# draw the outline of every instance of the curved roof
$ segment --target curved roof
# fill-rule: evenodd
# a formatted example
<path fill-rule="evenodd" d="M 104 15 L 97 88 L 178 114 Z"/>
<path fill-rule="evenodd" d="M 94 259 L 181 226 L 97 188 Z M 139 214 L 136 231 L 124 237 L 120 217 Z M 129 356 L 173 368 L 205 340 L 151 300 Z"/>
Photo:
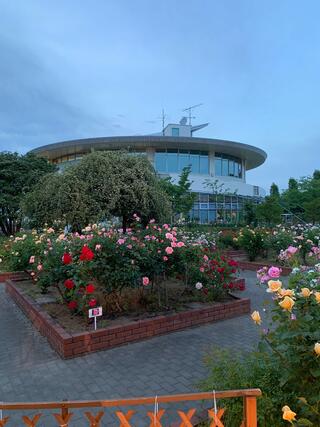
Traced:
<path fill-rule="evenodd" d="M 89 153 L 92 149 L 102 150 L 115 149 L 145 149 L 149 147 L 160 149 L 171 149 L 208 150 L 212 150 L 235 156 L 246 160 L 246 170 L 255 168 L 262 164 L 266 160 L 267 155 L 263 150 L 253 146 L 236 142 L 225 140 L 207 138 L 187 137 L 176 137 L 157 135 L 145 135 L 143 136 L 128 136 L 102 137 L 81 139 L 65 141 L 42 146 L 31 151 L 35 154 L 53 160 L 66 155 Z"/>

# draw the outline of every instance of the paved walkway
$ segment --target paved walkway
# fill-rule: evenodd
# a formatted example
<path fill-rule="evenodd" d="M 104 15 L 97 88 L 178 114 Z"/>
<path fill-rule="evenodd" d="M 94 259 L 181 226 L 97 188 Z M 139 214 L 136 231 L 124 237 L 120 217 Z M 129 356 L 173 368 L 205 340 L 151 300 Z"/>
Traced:
<path fill-rule="evenodd" d="M 235 351 L 252 349 L 258 338 L 258 332 L 247 315 L 163 336 L 117 348 L 88 355 L 70 360 L 62 360 L 57 355 L 5 293 L 4 286 L 0 284 L 0 401 L 27 401 L 107 399 L 125 397 L 167 394 L 196 391 L 196 384 L 207 375 L 206 369 L 203 363 L 203 356 L 213 347 L 231 347 Z M 252 309 L 259 308 L 267 295 L 255 285 L 255 272 L 245 272 L 240 275 L 246 278 L 247 290 L 240 295 L 251 297 Z M 77 427 L 88 425 L 78 422 Z"/>

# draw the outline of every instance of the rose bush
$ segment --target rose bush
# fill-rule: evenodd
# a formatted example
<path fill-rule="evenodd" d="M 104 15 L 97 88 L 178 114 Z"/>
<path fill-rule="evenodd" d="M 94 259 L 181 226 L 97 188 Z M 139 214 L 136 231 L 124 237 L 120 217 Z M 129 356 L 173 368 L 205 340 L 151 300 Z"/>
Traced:
<path fill-rule="evenodd" d="M 75 313 L 85 313 L 87 309 L 99 303 L 106 306 L 111 303 L 121 311 L 127 305 L 122 296 L 129 289 L 139 290 L 140 299 L 150 298 L 157 299 L 159 307 L 168 305 L 167 286 L 168 280 L 178 280 L 184 284 L 185 290 L 196 299 L 212 301 L 225 296 L 229 290 L 236 287 L 234 279 L 237 272 L 237 263 L 220 255 L 213 242 L 205 239 L 201 236 L 195 237 L 171 227 L 167 224 L 160 226 L 151 221 L 146 227 L 142 227 L 137 214 L 134 225 L 123 234 L 121 229 L 100 227 L 96 225 L 86 227 L 81 233 L 60 233 L 50 229 L 44 230 L 40 233 L 34 232 L 24 239 L 11 242 L 13 252 L 17 245 L 22 245 L 19 254 L 23 252 L 23 258 L 18 256 L 26 269 L 30 271 L 34 282 L 45 293 L 51 286 L 56 288 L 62 301 Z M 201 282 L 201 288 L 195 286 Z M 24 245 L 28 241 L 34 243 Z"/>

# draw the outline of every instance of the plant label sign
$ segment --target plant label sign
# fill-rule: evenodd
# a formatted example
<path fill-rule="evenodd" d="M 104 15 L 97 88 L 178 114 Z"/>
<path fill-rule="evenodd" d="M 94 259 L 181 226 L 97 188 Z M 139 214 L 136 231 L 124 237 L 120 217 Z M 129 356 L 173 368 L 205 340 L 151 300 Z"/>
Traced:
<path fill-rule="evenodd" d="M 102 307 L 95 307 L 97 308 L 89 309 L 89 318 L 92 318 L 102 316 Z"/>
<path fill-rule="evenodd" d="M 94 318 L 94 330 L 98 329 L 97 328 L 97 317 L 102 316 L 102 307 L 95 307 L 97 308 L 89 309 L 89 318 Z"/>

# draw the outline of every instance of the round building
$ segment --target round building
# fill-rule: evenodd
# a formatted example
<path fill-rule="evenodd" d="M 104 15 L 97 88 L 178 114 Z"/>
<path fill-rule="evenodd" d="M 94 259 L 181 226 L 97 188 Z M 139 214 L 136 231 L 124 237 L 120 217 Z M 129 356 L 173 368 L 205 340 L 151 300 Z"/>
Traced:
<path fill-rule="evenodd" d="M 192 190 L 196 195 L 195 202 L 189 218 L 202 224 L 218 222 L 237 223 L 246 199 L 258 203 L 265 195 L 265 190 L 258 186 L 246 183 L 246 171 L 253 169 L 263 164 L 267 157 L 266 153 L 257 147 L 227 140 L 194 137 L 193 133 L 206 125 L 193 126 L 179 123 L 181 124 L 168 124 L 162 132 L 158 134 L 139 136 L 100 137 L 65 141 L 43 146 L 32 150 L 34 154 L 44 157 L 62 169 L 71 164 L 78 161 L 85 155 L 94 150 L 113 150 L 124 149 L 133 155 L 142 155 L 146 156 L 160 176 L 170 176 L 176 183 L 183 168 L 187 166 L 191 167 L 190 179 L 192 183 Z"/>

